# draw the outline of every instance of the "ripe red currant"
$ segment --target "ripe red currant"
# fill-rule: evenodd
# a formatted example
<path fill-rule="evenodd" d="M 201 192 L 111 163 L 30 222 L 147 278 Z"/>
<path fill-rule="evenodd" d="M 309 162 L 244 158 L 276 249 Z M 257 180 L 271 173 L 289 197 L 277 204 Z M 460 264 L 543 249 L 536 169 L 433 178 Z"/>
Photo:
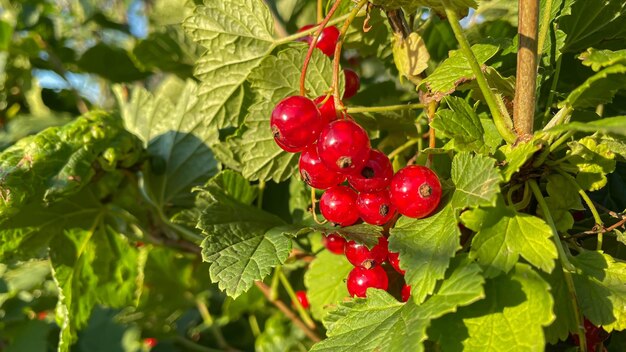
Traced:
<path fill-rule="evenodd" d="M 326 96 L 321 96 L 313 100 L 315 103 L 317 105 L 321 115 L 322 119 L 328 123 L 333 122 L 331 121 L 337 120 L 336 110 L 333 97 L 331 96 L 322 104 Z"/>
<path fill-rule="evenodd" d="M 347 289 L 351 297 L 366 297 L 366 291 L 369 287 L 387 290 L 388 286 L 388 278 L 384 269 L 380 266 L 374 266 L 373 268 L 367 269 L 360 267 L 355 267 L 349 274 L 347 280 Z"/>
<path fill-rule="evenodd" d="M 318 140 L 318 151 L 322 160 L 330 169 L 347 174 L 353 174 L 360 171 L 367 161 L 370 151 L 370 142 L 366 131 L 354 121 L 344 119 L 331 122 L 322 131 Z"/>
<path fill-rule="evenodd" d="M 403 302 L 407 302 L 408 301 L 410 297 L 411 287 L 408 285 L 404 284 L 401 291 L 401 298 Z"/>
<path fill-rule="evenodd" d="M 295 292 L 296 297 L 300 304 L 304 309 L 308 309 L 310 306 L 307 296 L 305 291 L 301 290 Z"/>
<path fill-rule="evenodd" d="M 320 132 L 325 125 L 322 119 L 315 103 L 311 100 L 305 97 L 299 96 L 291 96 L 279 102 L 272 112 L 271 119 L 271 129 L 275 140 L 280 147 L 289 152 L 298 151 L 315 142 L 318 137 Z"/>
<path fill-rule="evenodd" d="M 150 337 L 148 338 L 144 338 L 143 340 L 144 344 L 148 346 L 149 348 L 153 348 L 158 344 L 158 340 L 155 338 Z"/>
<path fill-rule="evenodd" d="M 326 190 L 323 194 L 320 200 L 320 210 L 323 216 L 329 221 L 341 226 L 348 226 L 354 224 L 359 218 L 359 214 L 356 205 L 357 194 L 353 190 L 346 186 L 335 186 Z"/>
<path fill-rule="evenodd" d="M 324 236 L 322 240 L 324 245 L 331 253 L 338 254 L 344 254 L 346 244 L 346 240 L 342 237 L 335 233 Z"/>
<path fill-rule="evenodd" d="M 310 35 L 303 37 L 297 39 L 297 41 L 305 42 L 310 44 L 312 40 L 312 36 Z M 297 31 L 298 33 L 306 31 L 314 27 L 316 25 L 310 24 L 302 27 Z"/>
<path fill-rule="evenodd" d="M 318 40 L 316 47 L 322 51 L 326 55 L 329 57 L 333 57 L 334 55 L 335 47 L 337 43 L 338 39 L 340 35 L 340 32 L 338 28 L 334 26 L 328 26 L 323 29 Z"/>
<path fill-rule="evenodd" d="M 412 165 L 399 170 L 393 177 L 390 188 L 391 201 L 396 207 L 398 212 L 406 216 L 413 218 L 422 218 L 427 216 L 433 212 L 438 206 L 442 193 L 440 181 L 435 173 L 427 167 L 416 165 Z"/>
<path fill-rule="evenodd" d="M 299 168 L 302 179 L 310 186 L 317 189 L 326 189 L 330 187 L 335 186 L 345 181 L 346 176 L 337 172 L 328 169 L 325 164 L 321 160 L 317 151 L 317 146 L 314 144 L 305 149 L 300 156 L 299 161 Z"/>
<path fill-rule="evenodd" d="M 405 270 L 403 270 L 400 268 L 399 261 L 399 254 L 397 253 L 389 252 L 388 255 L 388 261 L 395 270 L 399 273 L 403 275 L 405 274 Z"/>
<path fill-rule="evenodd" d="M 360 87 L 360 78 L 356 72 L 350 69 L 344 69 L 345 83 L 345 88 L 343 98 L 345 100 L 349 99 L 355 95 L 358 91 Z"/>
<path fill-rule="evenodd" d="M 382 225 L 390 221 L 395 214 L 395 207 L 391 202 L 388 190 L 371 193 L 359 193 L 357 200 L 357 206 L 360 216 L 366 223 L 374 225 Z"/>
<path fill-rule="evenodd" d="M 354 189 L 360 192 L 374 192 L 383 190 L 390 184 L 393 176 L 393 167 L 388 157 L 383 153 L 375 149 L 371 149 L 368 160 L 365 165 L 361 168 L 360 172 L 353 175 L 348 175 L 348 181 Z"/>
<path fill-rule="evenodd" d="M 370 250 L 365 245 L 357 243 L 353 241 L 349 241 L 346 243 L 345 252 L 346 257 L 350 263 L 357 267 L 371 268 L 371 267 L 380 265 L 387 258 L 388 250 L 388 243 L 386 237 L 380 237 L 378 243 Z"/>

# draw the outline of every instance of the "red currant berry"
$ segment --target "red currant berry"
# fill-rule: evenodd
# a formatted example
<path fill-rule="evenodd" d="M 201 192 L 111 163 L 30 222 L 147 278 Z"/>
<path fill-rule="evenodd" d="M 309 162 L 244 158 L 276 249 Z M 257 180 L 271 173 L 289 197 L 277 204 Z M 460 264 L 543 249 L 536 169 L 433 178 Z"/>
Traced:
<path fill-rule="evenodd" d="M 391 200 L 400 214 L 413 218 L 422 218 L 427 216 L 433 212 L 438 206 L 442 193 L 440 181 L 435 173 L 427 167 L 416 165 L 412 165 L 399 170 L 394 176 L 391 183 L 390 190 Z"/>
<path fill-rule="evenodd" d="M 348 181 L 354 189 L 360 192 L 374 192 L 383 190 L 390 184 L 393 176 L 393 167 L 388 157 L 383 153 L 377 150 L 372 149 L 369 154 L 369 158 L 365 165 L 361 168 L 360 172 L 353 175 L 349 175 Z"/>
<path fill-rule="evenodd" d="M 404 284 L 401 291 L 401 298 L 403 302 L 407 302 L 408 301 L 410 297 L 411 287 L 408 285 Z"/>
<path fill-rule="evenodd" d="M 45 320 L 47 318 L 48 314 L 48 312 L 46 311 L 42 311 L 37 313 L 37 319 L 40 320 Z"/>
<path fill-rule="evenodd" d="M 295 294 L 298 301 L 303 308 L 308 309 L 310 306 L 307 296 L 305 291 L 301 290 L 300 291 L 296 291 Z"/>
<path fill-rule="evenodd" d="M 366 223 L 374 225 L 382 225 L 390 221 L 395 214 L 395 208 L 391 202 L 388 190 L 370 193 L 359 193 L 357 200 L 357 206 L 360 216 Z"/>
<path fill-rule="evenodd" d="M 317 105 L 321 115 L 322 119 L 328 123 L 333 122 L 331 121 L 337 120 L 336 110 L 333 97 L 331 96 L 327 99 L 325 103 L 321 104 L 327 96 L 321 96 L 313 100 L 315 103 Z"/>
<path fill-rule="evenodd" d="M 271 128 L 275 140 L 280 147 L 289 152 L 298 151 L 315 142 L 324 126 L 324 121 L 320 118 L 320 113 L 315 103 L 311 100 L 305 97 L 299 96 L 291 96 L 279 102 L 272 112 L 271 119 Z"/>
<path fill-rule="evenodd" d="M 370 142 L 366 131 L 354 121 L 344 119 L 331 122 L 322 131 L 318 140 L 318 152 L 323 162 L 332 170 L 347 174 L 353 174 L 360 171 L 367 161 L 370 151 Z"/>
<path fill-rule="evenodd" d="M 355 95 L 358 91 L 360 87 L 360 78 L 356 72 L 350 69 L 344 69 L 345 83 L 345 88 L 343 98 L 345 100 L 349 99 Z"/>
<path fill-rule="evenodd" d="M 323 29 L 318 40 L 316 47 L 322 51 L 326 55 L 329 57 L 333 57 L 334 55 L 335 47 L 337 43 L 340 33 L 339 29 L 334 26 L 328 26 Z"/>
<path fill-rule="evenodd" d="M 337 172 L 328 169 L 324 163 L 321 160 L 318 154 L 316 145 L 311 145 L 304 150 L 300 156 L 299 161 L 299 169 L 303 180 L 312 187 L 318 189 L 326 189 L 330 187 L 335 186 L 345 181 L 346 176 Z"/>
<path fill-rule="evenodd" d="M 353 241 L 349 241 L 346 243 L 345 252 L 346 257 L 350 263 L 357 267 L 363 267 L 368 269 L 375 266 L 379 266 L 387 258 L 388 250 L 388 240 L 384 237 L 380 237 L 378 243 L 370 250 L 365 245 L 357 243 Z"/>
<path fill-rule="evenodd" d="M 335 233 L 324 236 L 322 240 L 324 245 L 331 253 L 338 254 L 344 254 L 346 244 L 346 240 L 342 237 Z"/>
<path fill-rule="evenodd" d="M 310 35 L 303 37 L 297 39 L 297 41 L 305 42 L 310 44 L 312 40 L 312 36 Z M 314 27 L 316 25 L 310 24 L 302 27 L 296 32 L 300 33 L 306 31 Z"/>
<path fill-rule="evenodd" d="M 347 280 L 347 289 L 351 297 L 366 297 L 367 288 L 375 288 L 387 290 L 388 286 L 388 278 L 384 269 L 380 266 L 376 266 L 370 269 L 366 269 L 361 267 L 355 267 L 349 274 Z"/>
<path fill-rule="evenodd" d="M 346 186 L 335 186 L 326 190 L 323 194 L 320 200 L 320 210 L 323 216 L 329 221 L 341 226 L 348 226 L 354 224 L 359 218 L 359 214 L 356 205 L 357 194 L 353 190 Z"/>
<path fill-rule="evenodd" d="M 403 275 L 405 274 L 405 270 L 403 270 L 400 268 L 399 261 L 399 254 L 397 253 L 389 252 L 388 257 L 388 261 L 395 270 L 399 273 Z"/>
<path fill-rule="evenodd" d="M 151 348 L 153 348 L 158 344 L 158 340 L 155 338 L 149 337 L 151 338 L 144 338 L 143 343 L 144 341 L 144 344 Z"/>

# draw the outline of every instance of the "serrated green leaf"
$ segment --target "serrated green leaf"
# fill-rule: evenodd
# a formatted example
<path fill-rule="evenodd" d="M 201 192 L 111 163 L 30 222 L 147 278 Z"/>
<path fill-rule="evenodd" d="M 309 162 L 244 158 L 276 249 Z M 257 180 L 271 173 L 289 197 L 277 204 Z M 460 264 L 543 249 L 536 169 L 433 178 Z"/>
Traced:
<path fill-rule="evenodd" d="M 601 3 L 597 2 L 581 0 L 575 0 L 571 6 L 571 12 L 567 16 L 563 16 L 559 21 L 559 27 L 567 36 L 562 52 L 579 52 L 590 47 L 596 47 L 607 41 L 614 40 L 622 40 L 626 39 L 626 4 L 621 0 L 606 0 Z"/>
<path fill-rule="evenodd" d="M 560 174 L 552 174 L 547 177 L 547 184 L 546 188 L 549 196 L 544 198 L 547 204 L 558 232 L 564 232 L 572 228 L 574 220 L 570 210 L 586 210 L 582 205 L 578 191 L 574 184 Z M 543 217 L 544 215 L 540 208 L 538 214 Z"/>
<path fill-rule="evenodd" d="M 508 144 L 501 147 L 496 155 L 499 162 L 504 163 L 504 165 L 501 172 L 504 182 L 508 182 L 514 174 L 520 170 L 537 151 L 541 149 L 541 145 L 535 140 L 531 140 L 531 141 L 519 143 L 514 147 Z"/>
<path fill-rule="evenodd" d="M 435 100 L 440 100 L 445 96 L 452 93 L 458 85 L 467 81 L 476 79 L 467 60 L 462 52 L 457 50 L 450 53 L 450 57 L 441 63 L 423 82 Z M 483 64 L 495 55 L 499 50 L 498 46 L 490 44 L 477 44 L 472 46 L 472 50 L 480 64 Z"/>
<path fill-rule="evenodd" d="M 49 128 L 35 135 L 22 139 L 12 146 L 0 153 L 0 223 L 31 202 L 41 203 L 50 203 L 79 192 L 95 176 L 97 168 L 112 172 L 117 166 L 130 167 L 138 161 L 142 150 L 139 140 L 123 128 L 121 119 L 117 116 L 99 111 L 93 111 L 78 118 L 67 125 Z"/>
<path fill-rule="evenodd" d="M 240 174 L 231 170 L 224 170 L 210 179 L 206 187 L 215 189 L 240 202 L 245 204 L 250 205 L 257 196 L 258 191 L 257 187 L 253 186 Z"/>
<path fill-rule="evenodd" d="M 556 319 L 549 325 L 544 328 L 545 337 L 548 343 L 555 344 L 559 341 L 567 340 L 571 333 L 576 331 L 578 323 L 572 307 L 571 298 L 561 264 L 557 261 L 555 268 L 550 274 L 541 273 L 542 276 L 550 286 L 550 290 L 554 301 L 553 313 Z"/>
<path fill-rule="evenodd" d="M 610 103 L 618 90 L 626 88 L 626 65 L 614 65 L 603 70 L 590 77 L 581 85 L 571 92 L 565 100 L 558 105 L 561 107 L 566 106 L 570 106 L 574 108 L 591 108 L 601 104 Z"/>
<path fill-rule="evenodd" d="M 548 132 L 573 131 L 591 133 L 599 133 L 609 135 L 613 135 L 626 136 L 626 116 L 616 116 L 585 123 L 576 121 L 554 127 L 548 130 Z"/>
<path fill-rule="evenodd" d="M 508 275 L 501 275 L 485 282 L 485 294 L 486 298 L 471 305 L 459 309 L 457 314 L 445 316 L 434 322 L 429 334 L 440 344 L 443 351 L 489 352 L 512 351 L 540 351 L 544 349 L 545 342 L 542 327 L 551 323 L 554 318 L 552 312 L 553 300 L 549 293 L 550 287 L 540 276 L 527 265 L 518 263 Z"/>
<path fill-rule="evenodd" d="M 604 187 L 607 183 L 607 179 L 606 175 L 613 172 L 616 166 L 615 155 L 609 148 L 609 147 L 601 142 L 599 143 L 594 139 L 586 136 L 585 138 L 575 141 L 569 143 L 570 148 L 568 162 L 579 170 L 576 176 L 576 180 L 583 189 L 595 191 Z"/>
<path fill-rule="evenodd" d="M 290 47 L 279 53 L 277 57 L 268 57 L 249 76 L 252 89 L 258 97 L 257 102 L 250 109 L 245 121 L 247 131 L 243 133 L 241 145 L 244 150 L 242 160 L 244 177 L 253 180 L 272 180 L 279 182 L 286 180 L 292 175 L 296 167 L 298 155 L 284 151 L 276 145 L 269 124 L 271 113 L 276 104 L 287 96 L 298 94 L 299 90 L 299 80 L 302 64 L 306 55 L 306 48 L 299 47 L 294 49 Z M 318 50 L 315 50 L 310 63 L 305 86 L 309 96 L 316 97 L 325 93 L 332 84 L 332 68 L 331 61 Z"/>
<path fill-rule="evenodd" d="M 494 277 L 503 272 L 509 272 L 518 261 L 520 255 L 531 264 L 548 273 L 554 269 L 554 262 L 557 257 L 556 245 L 551 241 L 552 231 L 545 221 L 537 217 L 517 212 L 514 208 L 506 206 L 500 196 L 495 207 L 484 207 L 464 212 L 461 216 L 463 223 L 469 228 L 477 232 L 472 241 L 472 246 L 470 252 L 470 257 L 476 259 L 484 267 L 486 277 Z"/>
<path fill-rule="evenodd" d="M 450 109 L 439 109 L 430 125 L 433 128 L 439 133 L 448 138 L 454 139 L 454 148 L 459 151 L 474 151 L 479 152 L 488 151 L 483 148 L 485 144 L 483 139 L 485 132 L 478 116 L 465 100 L 457 97 L 446 97 L 445 101 Z"/>
<path fill-rule="evenodd" d="M 450 312 L 454 312 L 458 307 L 472 303 L 483 297 L 483 290 L 482 285 L 484 281 L 477 266 L 467 261 L 458 260 L 448 273 L 448 278 L 444 281 L 436 294 L 419 306 L 412 300 L 402 304 L 384 291 L 376 289 L 368 289 L 367 299 L 357 299 L 341 304 L 338 309 L 330 313 L 325 320 L 328 338 L 314 345 L 312 351 L 424 351 L 422 343 L 427 337 L 426 332 L 431 320 Z"/>
<path fill-rule="evenodd" d="M 398 253 L 402 269 L 406 271 L 405 280 L 411 287 L 411 294 L 417 302 L 423 302 L 426 297 L 434 291 L 437 281 L 443 278 L 453 256 L 460 247 L 460 234 L 455 213 L 451 205 L 447 204 L 441 211 L 423 219 L 412 219 L 402 216 L 390 231 L 389 242 L 389 251 Z"/>
<path fill-rule="evenodd" d="M 142 139 L 150 157 L 150 171 L 144 174 L 148 193 L 156 204 L 161 207 L 172 206 L 190 206 L 194 200 L 190 190 L 193 186 L 200 185 L 217 172 L 217 162 L 208 146 L 217 140 L 217 131 L 207 128 L 204 124 L 204 115 L 199 111 L 200 103 L 197 84 L 189 80 L 179 93 L 175 104 L 165 95 L 154 96 L 142 88 L 134 88 L 130 100 L 125 99 L 121 86 L 115 89 L 124 121 L 128 129 Z"/>
<path fill-rule="evenodd" d="M 608 50 L 599 50 L 592 48 L 588 48 L 586 52 L 582 53 L 579 57 L 580 60 L 582 60 L 583 65 L 591 67 L 596 72 L 603 68 L 611 66 L 617 64 L 626 64 L 626 49 L 614 51 Z"/>
<path fill-rule="evenodd" d="M 194 13 L 183 22 L 183 26 L 193 40 L 208 49 L 196 63 L 195 74 L 201 82 L 198 96 L 207 126 L 212 129 L 219 129 L 232 126 L 238 126 L 241 121 L 244 95 L 244 84 L 250 74 L 272 51 L 276 46 L 274 35 L 274 24 L 272 15 L 262 0 L 226 0 L 206 2 L 195 8 Z"/>
<path fill-rule="evenodd" d="M 234 298 L 246 291 L 252 286 L 254 281 L 263 279 L 268 274 L 274 266 L 282 264 L 287 258 L 292 242 L 280 231 L 272 230 L 278 226 L 285 225 L 281 219 L 256 207 L 242 202 L 232 196 L 233 192 L 219 187 L 219 183 L 211 181 L 200 192 L 206 192 L 207 207 L 201 213 L 197 226 L 207 236 L 201 243 L 203 260 L 211 264 L 209 269 L 211 280 L 215 283 L 230 296 Z"/>
<path fill-rule="evenodd" d="M 383 227 L 367 224 L 359 224 L 345 227 L 323 226 L 311 226 L 311 230 L 319 231 L 325 234 L 335 233 L 345 238 L 345 239 L 354 241 L 365 245 L 370 248 L 377 244 L 379 239 L 382 235 Z"/>
<path fill-rule="evenodd" d="M 453 208 L 461 209 L 467 207 L 486 206 L 495 204 L 497 195 L 500 190 L 499 184 L 501 180 L 500 174 L 495 167 L 495 160 L 489 157 L 481 155 L 474 155 L 464 152 L 456 155 L 452 162 L 452 167 L 451 176 L 456 189 L 452 197 L 451 203 Z"/>
<path fill-rule="evenodd" d="M 311 306 L 311 313 L 315 319 L 321 320 L 327 315 L 329 311 L 335 309 L 339 303 L 349 296 L 345 281 L 349 273 L 354 268 L 343 255 L 339 255 L 326 251 L 322 251 L 311 263 L 304 275 L 304 283 L 307 289 L 307 296 Z"/>
<path fill-rule="evenodd" d="M 393 55 L 396 66 L 400 74 L 416 84 L 418 84 L 421 80 L 420 74 L 428 67 L 429 55 L 423 39 L 417 32 L 411 32 L 408 38 L 404 38 L 400 35 L 394 35 L 393 40 Z"/>
<path fill-rule="evenodd" d="M 601 326 L 608 332 L 626 329 L 626 287 L 626 263 L 617 261 L 609 255 L 600 252 L 584 251 L 570 260 L 579 270 L 573 276 L 578 302 L 585 317 L 591 321 L 594 325 Z"/>

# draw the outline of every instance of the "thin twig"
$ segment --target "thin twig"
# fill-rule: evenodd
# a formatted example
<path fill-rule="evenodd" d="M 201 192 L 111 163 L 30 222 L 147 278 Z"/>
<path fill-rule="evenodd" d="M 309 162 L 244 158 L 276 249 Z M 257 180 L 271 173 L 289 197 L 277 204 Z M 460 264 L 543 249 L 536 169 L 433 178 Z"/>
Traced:
<path fill-rule="evenodd" d="M 285 303 L 280 300 L 271 300 L 271 295 L 270 288 L 264 283 L 260 281 L 255 281 L 255 285 L 258 287 L 268 300 L 272 303 L 288 318 L 308 336 L 313 342 L 318 342 L 322 340 L 314 331 L 310 329 L 299 319 L 297 315 L 286 306 Z"/>
<path fill-rule="evenodd" d="M 429 129 L 429 148 L 434 149 L 436 146 L 436 132 L 434 128 L 433 128 L 431 124 L 435 116 L 436 111 L 438 104 L 436 101 L 431 101 L 428 105 L 428 119 L 430 128 Z M 434 155 L 432 153 L 428 155 L 427 163 L 426 167 L 431 167 L 432 165 Z"/>

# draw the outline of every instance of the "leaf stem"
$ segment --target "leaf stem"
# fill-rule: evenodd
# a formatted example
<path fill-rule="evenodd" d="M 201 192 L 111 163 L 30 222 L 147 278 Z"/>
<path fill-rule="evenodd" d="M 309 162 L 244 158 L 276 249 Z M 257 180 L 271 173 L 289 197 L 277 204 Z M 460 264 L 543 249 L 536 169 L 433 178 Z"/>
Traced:
<path fill-rule="evenodd" d="M 309 328 L 313 329 L 317 328 L 315 324 L 308 313 L 300 303 L 296 296 L 295 292 L 289 281 L 282 270 L 278 274 L 281 282 L 283 286 L 287 292 L 298 313 L 303 321 Z"/>
<path fill-rule="evenodd" d="M 316 48 L 319 38 L 322 32 L 329 22 L 332 16 L 338 8 L 342 0 L 335 0 L 335 2 L 324 19 L 315 30 L 315 33 L 310 43 L 303 65 L 300 77 L 300 95 L 305 97 L 306 93 L 305 83 L 306 81 L 306 76 L 308 68 L 313 52 Z"/>
<path fill-rule="evenodd" d="M 257 208 L 262 209 L 263 205 L 263 202 L 264 192 L 266 184 L 264 180 L 259 180 L 258 188 L 257 207 Z"/>
<path fill-rule="evenodd" d="M 416 103 L 414 104 L 391 105 L 387 106 L 365 107 L 358 106 L 356 107 L 347 107 L 345 111 L 349 114 L 358 113 L 381 112 L 398 111 L 408 110 L 421 109 L 425 108 L 425 105 L 420 103 Z"/>
<path fill-rule="evenodd" d="M 369 0 L 360 0 L 356 6 L 352 9 L 344 23 L 342 28 L 340 31 L 340 35 L 335 47 L 335 50 L 333 60 L 333 77 L 332 84 L 335 107 L 338 114 L 343 110 L 343 102 L 342 104 L 339 88 L 339 82 L 340 62 L 342 45 L 345 40 L 346 34 L 351 24 L 363 6 L 367 4 Z"/>
<path fill-rule="evenodd" d="M 522 1 L 518 1 L 518 8 L 519 12 L 518 21 L 518 37 L 519 43 L 517 57 L 517 67 L 516 82 L 514 104 L 514 127 L 520 139 L 527 140 L 531 138 L 533 131 L 535 108 L 536 80 L 537 72 L 537 44 L 538 28 L 539 0 L 526 0 Z"/>
<path fill-rule="evenodd" d="M 281 269 L 282 271 L 282 266 L 279 265 L 275 267 L 274 272 L 272 279 L 270 289 L 271 287 L 270 295 L 270 299 L 273 300 L 277 299 L 278 295 L 278 287 L 280 275 Z"/>
<path fill-rule="evenodd" d="M 550 227 L 553 237 L 553 239 L 557 247 L 559 259 L 563 268 L 563 272 L 567 287 L 571 305 L 574 313 L 577 324 L 577 333 L 580 343 L 581 351 L 586 352 L 586 342 L 584 328 L 584 323 L 582 315 L 579 309 L 578 301 L 572 276 L 572 272 L 576 270 L 575 268 L 568 259 L 560 239 L 548 206 L 535 180 L 532 179 L 527 182 L 536 198 L 539 206 L 543 213 L 546 221 Z"/>
<path fill-rule="evenodd" d="M 533 163 L 533 167 L 538 167 L 542 165 L 546 160 L 549 155 L 554 152 L 574 134 L 574 132 L 569 131 L 562 136 L 556 141 L 549 146 L 549 148 L 545 148 L 541 153 L 537 159 Z"/>
<path fill-rule="evenodd" d="M 476 58 L 460 25 L 458 17 L 456 13 L 452 8 L 449 0 L 442 0 L 446 15 L 456 38 L 475 76 L 480 89 L 483 95 L 493 117 L 497 129 L 500 134 L 507 143 L 512 144 L 517 140 L 517 137 L 511 128 L 512 123 L 508 114 L 504 115 L 502 110 L 493 91 L 490 88 L 483 73 L 480 65 Z"/>
<path fill-rule="evenodd" d="M 317 23 L 321 22 L 322 21 L 324 17 L 323 12 L 323 0 L 317 0 Z"/>
<path fill-rule="evenodd" d="M 298 317 L 298 316 L 285 305 L 285 303 L 280 300 L 274 300 L 270 299 L 270 288 L 264 283 L 260 281 L 256 281 L 255 284 L 261 291 L 269 301 L 275 305 L 286 316 L 310 338 L 314 342 L 318 342 L 322 339 L 312 330 L 305 325 Z"/>

